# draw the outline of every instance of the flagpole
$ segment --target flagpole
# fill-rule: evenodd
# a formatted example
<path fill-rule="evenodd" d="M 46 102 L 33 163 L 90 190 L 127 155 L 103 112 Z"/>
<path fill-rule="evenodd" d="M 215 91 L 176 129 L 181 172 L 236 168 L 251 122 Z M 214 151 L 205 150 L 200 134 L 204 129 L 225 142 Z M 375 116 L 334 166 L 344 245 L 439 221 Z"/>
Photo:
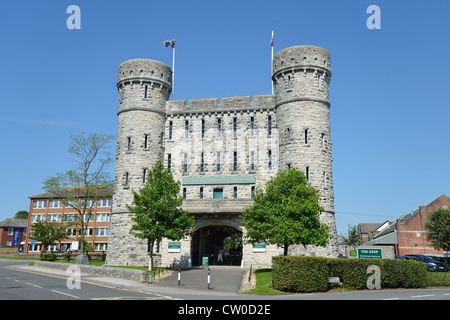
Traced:
<path fill-rule="evenodd" d="M 273 71 L 273 50 L 274 44 L 273 40 L 274 42 L 273 36 L 274 38 L 274 31 L 272 30 L 271 47 L 271 77 L 272 79 Z M 274 93 L 274 89 L 273 78 L 272 80 L 272 88 L 271 86 L 272 92 L 272 96 Z"/>
<path fill-rule="evenodd" d="M 175 80 L 174 82 L 175 78 L 175 45 L 173 47 L 173 66 L 172 71 L 173 69 L 172 85 L 172 101 L 174 98 L 174 86 Z M 173 40 L 174 42 L 175 43 L 175 39 Z"/>

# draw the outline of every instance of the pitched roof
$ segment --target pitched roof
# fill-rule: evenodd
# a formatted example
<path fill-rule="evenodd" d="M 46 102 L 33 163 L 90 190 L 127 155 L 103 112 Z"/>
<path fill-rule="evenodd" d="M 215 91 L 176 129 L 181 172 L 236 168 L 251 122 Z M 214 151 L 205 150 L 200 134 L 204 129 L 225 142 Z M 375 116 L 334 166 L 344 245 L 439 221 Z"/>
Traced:
<path fill-rule="evenodd" d="M 376 230 L 379 226 L 383 224 L 384 222 L 382 223 L 358 223 L 358 233 L 361 234 L 365 234 L 370 233 Z"/>
<path fill-rule="evenodd" d="M 79 191 L 84 187 L 70 187 L 58 190 L 58 193 L 54 192 L 48 192 L 28 197 L 31 199 L 43 199 L 56 198 L 60 198 L 65 195 L 69 195 L 70 190 L 74 190 Z M 112 196 L 113 194 L 113 185 L 108 185 L 106 186 L 101 186 L 99 187 L 104 187 L 104 195 L 101 196 Z M 71 197 L 80 197 L 84 196 L 80 193 L 76 194 L 70 194 Z"/>
<path fill-rule="evenodd" d="M 29 220 L 25 219 L 10 218 L 0 222 L 0 227 L 11 227 L 22 228 L 26 228 L 27 226 L 28 221 Z"/>

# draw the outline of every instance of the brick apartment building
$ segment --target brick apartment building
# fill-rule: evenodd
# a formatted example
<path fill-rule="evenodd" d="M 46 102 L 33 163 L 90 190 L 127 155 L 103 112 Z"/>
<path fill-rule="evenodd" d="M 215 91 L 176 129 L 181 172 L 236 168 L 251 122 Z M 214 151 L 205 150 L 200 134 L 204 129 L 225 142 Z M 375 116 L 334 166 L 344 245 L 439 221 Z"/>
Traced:
<path fill-rule="evenodd" d="M 438 254 L 442 255 L 444 254 L 443 250 L 435 250 L 431 245 L 426 236 L 425 225 L 428 218 L 428 215 L 440 208 L 445 207 L 450 207 L 450 200 L 446 195 L 442 195 L 426 206 L 420 206 L 419 209 L 407 215 L 402 216 L 397 220 L 398 250 L 400 255 L 413 254 Z"/>
<path fill-rule="evenodd" d="M 434 249 L 428 240 L 426 234 L 425 225 L 429 214 L 438 209 L 450 207 L 450 200 L 446 195 L 442 195 L 425 206 L 421 206 L 416 210 L 408 214 L 403 215 L 394 222 L 385 222 L 376 227 L 371 230 L 372 235 L 369 241 L 364 245 L 382 245 L 384 246 L 389 245 L 394 247 L 395 254 L 401 255 L 414 254 L 440 254 L 438 255 L 450 254 L 443 251 Z"/>
<path fill-rule="evenodd" d="M 25 253 L 36 253 L 42 250 L 41 244 L 35 240 L 30 238 L 30 230 L 33 224 L 40 221 L 68 223 L 78 222 L 73 226 L 69 227 L 70 235 L 69 237 L 45 249 L 51 251 L 64 251 L 73 249 L 71 244 L 76 241 L 80 234 L 79 224 L 80 220 L 79 213 L 72 207 L 64 203 L 61 198 L 54 193 L 49 192 L 36 195 L 30 197 L 30 207 L 28 219 Z M 82 201 L 88 201 L 92 208 L 92 215 L 89 220 L 87 228 L 85 231 L 85 241 L 92 245 L 94 251 L 106 251 L 108 240 L 113 186 L 108 186 L 105 193 L 105 197 L 97 200 L 85 199 L 80 198 L 76 200 L 80 206 Z"/>

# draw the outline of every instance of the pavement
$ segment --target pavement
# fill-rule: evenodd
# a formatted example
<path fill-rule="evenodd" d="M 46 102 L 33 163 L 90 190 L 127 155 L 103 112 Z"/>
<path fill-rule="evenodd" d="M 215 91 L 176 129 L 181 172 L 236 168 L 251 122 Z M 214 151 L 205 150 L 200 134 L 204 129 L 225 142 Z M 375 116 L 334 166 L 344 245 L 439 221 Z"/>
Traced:
<path fill-rule="evenodd" d="M 180 271 L 180 282 L 178 282 L 178 271 L 173 271 L 171 274 L 160 280 L 158 279 L 152 283 L 144 283 L 136 281 L 118 278 L 87 274 L 81 273 L 81 281 L 97 283 L 119 288 L 154 294 L 173 299 L 190 297 L 187 299 L 232 299 L 241 296 L 240 290 L 243 282 L 244 277 L 248 270 L 243 268 L 231 266 L 210 266 L 209 279 L 209 287 L 208 284 L 208 268 L 193 268 Z M 67 273 L 63 271 L 37 267 L 26 265 L 16 265 L 15 268 L 25 271 L 49 274 L 64 277 L 68 277 Z"/>

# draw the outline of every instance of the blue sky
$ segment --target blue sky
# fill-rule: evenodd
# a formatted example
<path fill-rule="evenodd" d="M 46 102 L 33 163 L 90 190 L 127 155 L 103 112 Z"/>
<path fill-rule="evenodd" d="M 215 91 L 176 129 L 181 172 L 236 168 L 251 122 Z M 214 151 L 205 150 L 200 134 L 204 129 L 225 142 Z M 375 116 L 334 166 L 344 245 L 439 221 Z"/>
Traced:
<path fill-rule="evenodd" d="M 270 65 L 270 35 L 275 32 L 275 52 L 287 47 L 304 44 L 321 46 L 331 53 L 333 74 L 330 87 L 331 115 L 331 132 L 337 233 L 345 233 L 349 224 L 391 221 L 432 201 L 443 194 L 450 196 L 450 135 L 449 130 L 450 108 L 449 96 L 450 86 L 450 25 L 448 21 L 450 2 L 443 0 L 418 1 L 342 0 L 295 1 L 291 0 L 167 1 L 132 0 L 126 1 L 49 0 L 43 1 L 1 0 L 0 5 L 0 88 L 0 146 L 1 198 L 0 221 L 13 216 L 18 210 L 29 210 L 29 196 L 42 193 L 42 179 L 71 168 L 73 163 L 66 151 L 71 135 L 84 131 L 116 135 L 118 103 L 116 86 L 118 66 L 122 61 L 134 58 L 149 58 L 172 65 L 172 50 L 163 46 L 163 40 L 176 39 L 175 99 L 183 99 L 265 94 L 271 94 Z M 69 30 L 66 25 L 68 5 L 79 5 L 81 12 L 81 30 Z M 381 10 L 381 30 L 369 30 L 365 23 L 370 16 L 366 11 L 370 5 L 378 5 Z"/>

